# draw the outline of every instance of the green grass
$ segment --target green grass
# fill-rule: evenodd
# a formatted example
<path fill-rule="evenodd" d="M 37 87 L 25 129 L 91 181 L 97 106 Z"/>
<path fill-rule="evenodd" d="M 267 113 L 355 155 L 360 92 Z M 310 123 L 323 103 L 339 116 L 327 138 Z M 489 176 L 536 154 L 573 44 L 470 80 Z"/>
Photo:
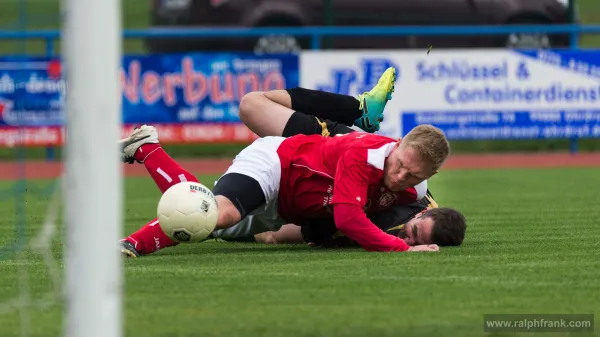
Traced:
<path fill-rule="evenodd" d="M 58 0 L 6 0 L 2 2 L 0 13 L 0 29 L 57 29 L 59 25 L 60 9 Z M 123 26 L 126 28 L 147 28 L 149 24 L 150 0 L 122 0 Z M 20 54 L 24 53 L 33 54 L 44 54 L 46 49 L 43 41 L 12 41 L 0 40 L 0 54 Z M 581 21 L 587 24 L 600 23 L 600 3 L 596 0 L 577 0 Z M 137 54 L 147 52 L 141 40 L 126 40 L 124 44 L 124 52 Z M 585 48 L 600 47 L 600 35 L 585 35 L 580 43 Z M 18 19 L 22 9 L 26 14 L 24 22 L 20 24 Z M 59 42 L 55 47 L 56 52 L 61 51 Z"/>
<path fill-rule="evenodd" d="M 310 249 L 304 246 L 271 246 L 217 242 L 179 246 L 148 257 L 126 261 L 125 308 L 126 336 L 136 337 L 249 336 L 482 336 L 482 314 L 495 313 L 594 313 L 600 306 L 600 272 L 598 268 L 600 232 L 600 195 L 595 187 L 600 185 L 600 173 L 595 169 L 572 169 L 461 171 L 444 171 L 431 180 L 432 190 L 441 205 L 459 208 L 467 215 L 469 224 L 466 240 L 462 248 L 444 249 L 439 253 L 407 253 L 387 254 L 367 253 L 360 250 L 324 251 Z M 18 267 L 26 268 L 30 275 L 29 292 L 36 299 L 51 288 L 46 267 L 39 254 L 28 252 L 21 262 L 12 257 L 0 260 L 0 303 L 18 295 Z M 159 193 L 149 178 L 127 179 L 126 232 L 132 232 L 153 215 Z M 59 336 L 61 317 L 60 306 L 30 311 L 31 323 L 26 325 L 33 336 Z M 47 197 L 35 197 L 48 182 L 32 182 L 26 195 L 29 224 L 26 233 L 34 234 L 44 214 Z M 5 246 L 14 241 L 15 202 L 11 200 L 0 201 L 0 245 Z M 21 322 L 17 312 L 3 313 L 0 305 L 0 337 L 21 336 L 19 332 Z M 57 240 L 53 247 L 56 258 L 60 260 L 63 248 Z M 214 177 L 202 177 L 202 181 L 213 181 Z M 6 182 L 0 185 L 4 189 L 12 185 Z"/>

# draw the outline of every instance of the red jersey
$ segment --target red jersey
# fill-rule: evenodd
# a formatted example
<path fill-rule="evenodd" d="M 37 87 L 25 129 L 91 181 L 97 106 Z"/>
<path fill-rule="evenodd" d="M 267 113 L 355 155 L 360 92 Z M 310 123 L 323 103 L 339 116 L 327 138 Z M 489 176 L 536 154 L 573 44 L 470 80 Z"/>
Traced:
<path fill-rule="evenodd" d="M 360 211 L 364 217 L 355 221 L 365 228 L 364 218 L 383 235 L 390 236 L 379 229 L 366 218 L 365 212 L 375 212 L 397 205 L 408 205 L 422 198 L 426 192 L 426 185 L 408 189 L 400 192 L 393 192 L 383 186 L 383 170 L 386 159 L 394 148 L 396 140 L 388 137 L 363 133 L 351 133 L 334 137 L 324 137 L 320 135 L 297 135 L 284 140 L 278 149 L 282 169 L 279 196 L 279 214 L 287 220 L 299 224 L 310 219 L 336 218 L 336 226 L 349 237 L 353 238 L 340 226 L 335 215 L 336 205 L 343 205 L 348 214 Z M 407 246 L 395 249 L 386 246 L 383 250 L 406 250 Z M 375 248 L 369 250 L 382 250 Z"/>

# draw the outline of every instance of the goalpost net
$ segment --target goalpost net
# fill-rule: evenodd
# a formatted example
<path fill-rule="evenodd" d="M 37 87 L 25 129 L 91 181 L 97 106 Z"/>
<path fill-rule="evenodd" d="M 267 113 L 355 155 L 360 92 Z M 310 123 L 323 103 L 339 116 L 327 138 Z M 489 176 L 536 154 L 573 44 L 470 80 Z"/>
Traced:
<path fill-rule="evenodd" d="M 11 170 L 14 174 L 9 179 L 5 171 L 0 179 L 0 228 L 2 232 L 0 240 L 0 336 L 7 336 L 121 337 L 123 333 L 122 311 L 122 263 L 117 243 L 122 236 L 123 210 L 122 169 L 117 142 L 121 135 L 121 95 L 119 73 L 122 61 L 121 24 L 121 4 L 119 0 L 59 0 L 61 9 L 62 77 L 58 81 L 67 84 L 62 96 L 56 103 L 64 103 L 64 144 L 61 158 L 65 169 L 55 180 L 32 180 L 28 173 L 36 164 L 26 157 L 31 151 L 23 149 L 36 126 L 30 123 L 43 114 L 33 96 L 11 96 L 9 100 L 2 95 L 24 89 L 36 74 L 32 67 L 44 67 L 48 60 L 27 58 L 29 41 L 18 41 L 17 56 L 10 59 L 0 51 L 0 79 L 7 73 L 13 83 L 13 91 L 0 89 L 0 118 L 6 119 L 10 111 L 11 123 L 0 122 L 1 136 L 10 135 L 14 141 L 12 162 L 0 167 L 4 171 Z M 18 30 L 28 30 L 28 11 L 37 6 L 44 7 L 47 3 L 37 0 L 14 0 L 8 11 L 18 15 Z"/>

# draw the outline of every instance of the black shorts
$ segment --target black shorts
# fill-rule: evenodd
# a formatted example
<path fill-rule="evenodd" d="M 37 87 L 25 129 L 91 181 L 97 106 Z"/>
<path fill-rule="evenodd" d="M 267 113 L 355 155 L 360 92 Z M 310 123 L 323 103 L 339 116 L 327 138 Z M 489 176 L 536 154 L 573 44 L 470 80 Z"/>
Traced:
<path fill-rule="evenodd" d="M 286 125 L 282 134 L 283 137 L 289 137 L 300 134 L 307 135 L 319 134 L 325 136 L 334 136 L 338 134 L 346 134 L 356 131 L 345 125 L 329 120 L 321 120 L 314 116 L 299 112 L 294 112 L 291 116 Z"/>
<path fill-rule="evenodd" d="M 430 192 L 427 191 L 426 197 L 410 205 L 402 206 L 395 206 L 379 213 L 368 214 L 368 218 L 378 227 L 387 233 L 397 236 L 405 223 L 409 221 L 421 212 L 429 207 L 438 207 Z M 338 231 L 332 219 L 314 220 L 301 226 L 301 231 L 304 241 L 308 243 L 311 242 L 324 247 L 355 247 L 357 244 Z"/>
<path fill-rule="evenodd" d="M 220 195 L 226 197 L 233 203 L 240 213 L 242 220 L 250 213 L 262 205 L 266 202 L 265 196 L 259 182 L 248 176 L 237 173 L 228 173 L 221 177 L 214 188 L 213 193 L 215 196 Z"/>

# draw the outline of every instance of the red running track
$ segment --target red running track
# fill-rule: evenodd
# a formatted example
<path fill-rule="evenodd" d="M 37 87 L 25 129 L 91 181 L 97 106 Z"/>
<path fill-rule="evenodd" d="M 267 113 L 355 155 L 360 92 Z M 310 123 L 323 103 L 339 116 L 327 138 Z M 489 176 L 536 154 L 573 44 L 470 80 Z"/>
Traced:
<path fill-rule="evenodd" d="M 565 153 L 542 153 L 538 154 L 501 154 L 479 155 L 454 155 L 450 157 L 442 169 L 445 170 L 466 169 L 518 168 L 580 167 L 600 167 L 600 153 L 573 154 Z M 12 180 L 25 177 L 31 179 L 57 178 L 62 172 L 62 163 L 58 162 L 34 161 L 24 162 L 0 162 L 0 180 Z M 231 163 L 231 159 L 183 159 L 178 162 L 188 170 L 195 174 L 219 174 L 224 172 Z M 126 176 L 143 176 L 147 174 L 143 165 L 138 164 L 128 165 L 123 164 Z"/>

